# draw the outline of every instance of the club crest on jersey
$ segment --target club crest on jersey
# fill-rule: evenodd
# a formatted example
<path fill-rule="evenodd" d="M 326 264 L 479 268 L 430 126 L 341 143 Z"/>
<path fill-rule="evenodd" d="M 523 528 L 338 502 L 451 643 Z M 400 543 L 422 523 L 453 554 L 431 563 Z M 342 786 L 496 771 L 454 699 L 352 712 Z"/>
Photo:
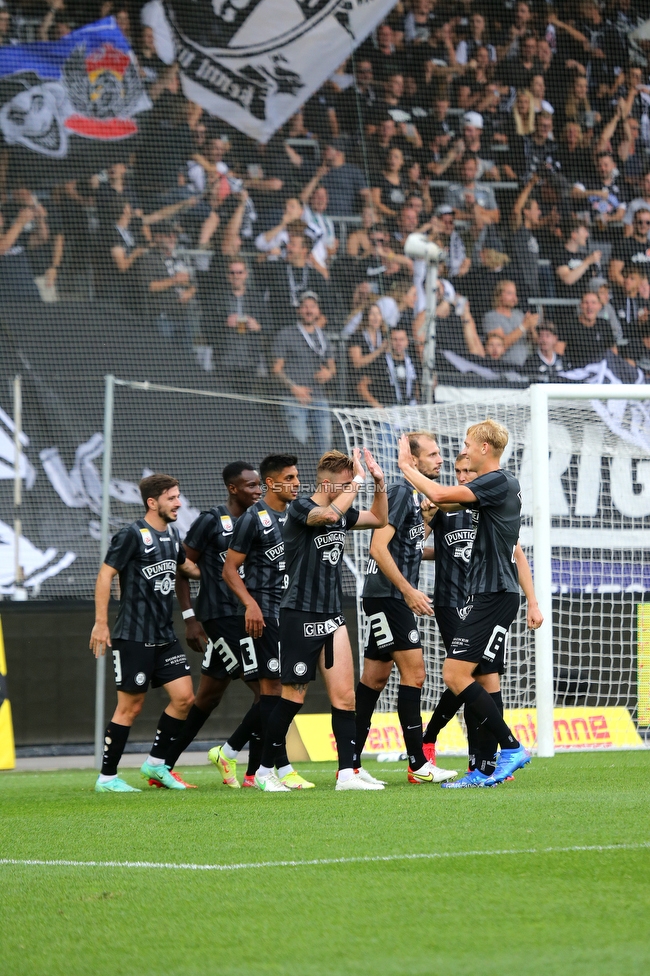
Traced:
<path fill-rule="evenodd" d="M 265 510 L 259 510 L 258 515 L 262 525 L 266 528 L 270 528 L 273 526 L 273 522 L 269 513 Z"/>
<path fill-rule="evenodd" d="M 232 519 L 230 515 L 222 515 L 220 516 L 223 531 L 229 532 L 233 531 L 233 524 Z"/>
<path fill-rule="evenodd" d="M 174 588 L 174 579 L 172 576 L 166 575 L 160 579 L 156 579 L 154 586 L 154 590 L 159 592 L 165 596 L 172 592 Z"/>
<path fill-rule="evenodd" d="M 152 546 L 154 543 L 150 530 L 147 528 L 140 528 L 140 532 L 142 537 L 142 541 L 146 547 Z"/>

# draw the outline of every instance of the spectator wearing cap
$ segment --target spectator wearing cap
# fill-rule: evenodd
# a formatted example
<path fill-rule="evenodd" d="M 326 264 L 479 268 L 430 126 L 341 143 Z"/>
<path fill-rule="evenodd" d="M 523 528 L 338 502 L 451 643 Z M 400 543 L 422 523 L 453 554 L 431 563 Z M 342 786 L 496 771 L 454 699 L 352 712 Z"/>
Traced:
<path fill-rule="evenodd" d="M 162 220 L 152 226 L 153 246 L 138 261 L 138 269 L 149 318 L 165 339 L 172 340 L 188 348 L 192 347 L 198 337 L 200 322 L 200 309 L 196 297 L 196 287 L 192 282 L 190 271 L 185 262 L 174 254 L 177 242 L 177 228 L 171 221 Z"/>
<path fill-rule="evenodd" d="M 341 138 L 329 142 L 325 150 L 323 167 L 320 183 L 327 189 L 330 213 L 336 216 L 354 216 L 358 214 L 364 202 L 369 202 L 370 191 L 363 173 L 359 167 L 346 162 L 345 140 Z"/>
<path fill-rule="evenodd" d="M 336 363 L 331 346 L 323 330 L 324 320 L 319 305 L 319 296 L 310 290 L 302 295 L 297 311 L 297 319 L 294 324 L 282 329 L 276 338 L 273 349 L 274 356 L 273 374 L 289 394 L 293 402 L 284 408 L 289 430 L 300 444 L 304 446 L 311 442 L 316 452 L 320 455 L 330 448 L 331 438 L 330 391 L 336 375 Z"/>
<path fill-rule="evenodd" d="M 481 145 L 484 126 L 483 116 L 479 112 L 469 111 L 463 116 L 462 129 L 462 139 L 467 153 L 475 155 L 478 161 L 478 169 L 476 179 L 481 180 L 485 177 L 489 179 L 498 179 L 499 174 L 494 162 L 481 157 Z"/>
<path fill-rule="evenodd" d="M 477 182 L 477 175 L 479 168 L 479 161 L 475 155 L 464 155 L 460 165 L 461 175 L 460 183 L 451 184 L 446 190 L 445 203 L 454 209 L 456 218 L 475 222 L 481 227 L 487 224 L 498 223 L 500 216 L 493 190 L 488 186 Z"/>
<path fill-rule="evenodd" d="M 454 211 L 451 206 L 443 204 L 436 208 L 435 215 L 437 219 L 436 229 L 448 254 L 446 261 L 449 277 L 454 283 L 457 278 L 463 277 L 471 270 L 471 260 L 467 255 L 464 243 L 460 235 L 455 228 Z"/>
<path fill-rule="evenodd" d="M 528 357 L 529 349 L 529 338 L 534 332 L 539 316 L 530 312 L 524 313 L 517 307 L 519 303 L 515 281 L 503 280 L 497 284 L 493 300 L 493 310 L 487 313 L 483 320 L 483 332 L 485 336 L 491 333 L 497 333 L 502 336 L 505 346 L 502 362 L 514 366 L 522 366 Z"/>
<path fill-rule="evenodd" d="M 537 328 L 537 338 L 535 347 L 524 363 L 523 372 L 530 377 L 531 383 L 555 383 L 563 381 L 560 375 L 565 368 L 563 358 L 559 351 L 560 345 L 555 325 L 551 322 L 544 322 Z"/>

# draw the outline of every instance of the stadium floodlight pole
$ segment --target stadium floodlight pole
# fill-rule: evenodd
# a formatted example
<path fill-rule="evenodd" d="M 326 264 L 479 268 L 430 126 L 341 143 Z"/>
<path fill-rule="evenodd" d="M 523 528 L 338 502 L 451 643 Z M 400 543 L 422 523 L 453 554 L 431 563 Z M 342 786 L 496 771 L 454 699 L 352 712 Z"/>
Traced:
<path fill-rule="evenodd" d="M 112 452 L 115 376 L 108 374 L 105 379 L 104 427 L 103 432 L 101 529 L 100 542 L 100 553 L 99 566 L 101 567 L 108 548 L 110 509 L 110 492 Z M 97 658 L 96 663 L 94 755 L 95 768 L 101 768 L 103 754 L 105 723 L 105 701 L 106 655 Z"/>
<path fill-rule="evenodd" d="M 434 400 L 434 388 L 436 337 L 436 297 L 438 278 L 438 265 L 443 253 L 443 249 L 429 239 L 426 234 L 416 232 L 407 237 L 404 247 L 404 253 L 413 260 L 424 260 L 427 266 L 425 282 L 426 309 L 426 336 L 423 359 L 423 399 L 426 404 L 432 404 Z"/>
<path fill-rule="evenodd" d="M 21 602 L 27 600 L 27 591 L 23 585 L 24 575 L 20 557 L 20 543 L 22 535 L 22 521 L 21 517 L 22 497 L 22 462 L 23 458 L 22 447 L 22 377 L 18 374 L 14 377 L 13 390 L 14 428 L 14 571 L 14 588 L 12 599 Z"/>

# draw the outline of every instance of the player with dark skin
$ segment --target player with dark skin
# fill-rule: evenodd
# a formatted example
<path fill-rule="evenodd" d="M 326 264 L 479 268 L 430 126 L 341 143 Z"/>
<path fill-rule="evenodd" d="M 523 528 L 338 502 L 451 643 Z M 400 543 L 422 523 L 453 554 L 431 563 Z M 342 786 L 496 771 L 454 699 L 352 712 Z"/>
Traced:
<path fill-rule="evenodd" d="M 228 498 L 226 506 L 235 520 L 239 518 L 249 507 L 260 499 L 262 494 L 259 474 L 253 470 L 245 470 L 228 485 Z M 228 677 L 218 679 L 202 673 L 196 696 L 196 705 L 202 711 L 209 714 L 219 705 L 225 691 L 232 679 Z M 194 616 L 185 622 L 185 638 L 189 647 L 197 653 L 205 654 L 208 638 L 201 623 Z M 182 610 L 186 611 L 192 609 L 189 581 L 184 577 L 179 577 L 176 582 L 176 594 Z M 185 544 L 185 551 L 189 559 L 197 564 L 201 556 L 201 552 Z M 259 700 L 260 686 L 258 681 L 247 682 L 254 695 L 255 701 Z"/>

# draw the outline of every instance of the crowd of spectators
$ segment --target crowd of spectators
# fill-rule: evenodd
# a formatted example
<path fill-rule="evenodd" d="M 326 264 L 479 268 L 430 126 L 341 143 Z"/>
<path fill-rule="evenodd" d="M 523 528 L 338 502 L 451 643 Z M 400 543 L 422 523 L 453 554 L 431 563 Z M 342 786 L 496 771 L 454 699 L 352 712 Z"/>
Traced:
<path fill-rule="evenodd" d="M 435 370 L 438 384 L 523 387 L 532 382 L 585 381 L 603 369 L 622 382 L 644 382 L 650 374 L 650 43 L 630 36 L 650 14 L 648 0 L 401 0 L 381 25 L 266 145 L 260 145 L 183 97 L 177 65 L 165 66 L 156 55 L 145 5 L 54 0 L 41 9 L 39 0 L 0 0 L 0 45 L 16 42 L 14 27 L 33 14 L 39 40 L 57 39 L 83 23 L 112 13 L 133 47 L 153 109 L 139 117 L 141 133 L 119 159 L 70 172 L 53 186 L 12 163 L 12 149 L 0 149 L 0 285 L 5 301 L 55 301 L 62 297 L 109 301 L 170 342 L 196 348 L 197 360 L 220 384 L 238 393 L 264 388 L 296 399 L 294 428 L 325 441 L 324 421 L 305 408 L 344 400 L 373 407 L 420 402 L 426 336 L 425 265 L 404 255 L 406 236 L 419 229 L 446 248 L 439 281 Z"/>

